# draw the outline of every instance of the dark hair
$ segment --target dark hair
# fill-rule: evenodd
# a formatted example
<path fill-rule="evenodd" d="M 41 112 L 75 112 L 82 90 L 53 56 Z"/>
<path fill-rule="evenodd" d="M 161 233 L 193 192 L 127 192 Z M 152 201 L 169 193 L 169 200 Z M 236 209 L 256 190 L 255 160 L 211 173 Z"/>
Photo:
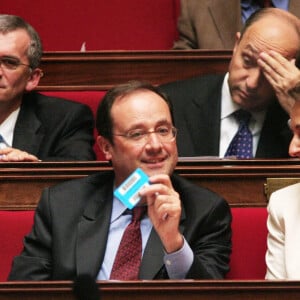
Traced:
<path fill-rule="evenodd" d="M 173 110 L 172 105 L 166 95 L 162 93 L 155 87 L 148 82 L 140 81 L 130 81 L 126 83 L 118 85 L 108 91 L 101 101 L 97 111 L 96 122 L 96 126 L 98 134 L 106 138 L 113 144 L 113 134 L 112 136 L 113 128 L 113 121 L 111 115 L 111 109 L 114 103 L 117 99 L 122 98 L 131 94 L 137 91 L 143 90 L 150 91 L 160 96 L 167 104 L 170 110 L 172 122 L 174 125 Z"/>
<path fill-rule="evenodd" d="M 21 29 L 25 30 L 28 34 L 31 40 L 27 52 L 27 54 L 30 66 L 33 70 L 39 66 L 42 55 L 42 44 L 39 36 L 35 29 L 31 25 L 24 21 L 21 17 L 13 15 L 0 14 L 0 33 L 5 34 L 16 30 Z"/>

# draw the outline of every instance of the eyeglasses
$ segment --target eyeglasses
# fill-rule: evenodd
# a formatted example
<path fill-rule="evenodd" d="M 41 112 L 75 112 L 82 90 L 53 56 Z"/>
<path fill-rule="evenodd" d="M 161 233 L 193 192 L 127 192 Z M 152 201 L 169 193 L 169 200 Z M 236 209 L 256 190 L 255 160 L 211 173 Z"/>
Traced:
<path fill-rule="evenodd" d="M 27 66 L 27 67 L 31 68 L 31 66 L 27 64 L 21 63 L 18 59 L 14 57 L 4 56 L 5 57 L 0 57 L 0 66 L 5 69 L 8 70 L 16 70 L 20 65 Z"/>
<path fill-rule="evenodd" d="M 161 143 L 165 143 L 174 141 L 176 137 L 177 133 L 177 129 L 175 127 L 171 126 L 160 126 L 155 129 L 156 130 L 146 131 L 142 129 L 137 129 L 131 130 L 128 132 L 124 134 L 113 134 L 113 136 L 120 136 L 124 137 L 130 141 L 140 144 L 145 144 L 148 142 L 149 136 L 150 134 L 154 133 Z"/>

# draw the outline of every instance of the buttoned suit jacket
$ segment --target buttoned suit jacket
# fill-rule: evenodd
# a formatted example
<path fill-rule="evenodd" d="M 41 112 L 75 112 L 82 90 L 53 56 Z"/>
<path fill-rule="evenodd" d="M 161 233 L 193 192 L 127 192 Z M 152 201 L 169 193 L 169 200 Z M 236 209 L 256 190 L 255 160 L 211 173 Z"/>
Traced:
<path fill-rule="evenodd" d="M 266 279 L 281 279 L 300 280 L 300 260 L 299 256 L 300 242 L 300 183 L 297 183 L 279 190 L 271 194 L 270 200 L 268 206 L 268 219 L 267 223 L 269 235 L 267 240 L 268 248 L 266 258 L 267 268 Z"/>
<path fill-rule="evenodd" d="M 181 12 L 178 21 L 179 40 L 174 43 L 173 49 L 223 49 L 232 50 L 236 39 L 236 33 L 240 31 L 243 25 L 242 21 L 240 0 L 181 0 Z M 289 11 L 299 18 L 300 16 L 300 1 L 296 0 L 290 0 L 289 7 Z"/>
<path fill-rule="evenodd" d="M 96 278 L 102 264 L 105 252 L 111 217 L 114 176 L 113 172 L 90 175 L 84 178 L 63 183 L 54 187 L 49 188 L 44 191 L 35 214 L 33 230 L 25 239 L 23 252 L 14 259 L 13 266 L 8 280 L 71 280 L 85 273 Z M 180 222 L 180 229 L 193 251 L 195 256 L 192 266 L 188 273 L 187 278 L 223 278 L 229 268 L 229 258 L 231 250 L 231 214 L 227 202 L 211 191 L 204 189 L 192 184 L 180 177 L 172 175 L 172 183 L 175 189 L 180 194 L 182 203 L 182 214 Z M 140 270 L 139 279 L 159 279 L 168 278 L 163 259 L 163 247 L 157 234 L 153 228 L 145 249 Z"/>
<path fill-rule="evenodd" d="M 25 151 L 38 157 L 39 159 L 47 161 L 72 160 L 95 160 L 95 154 L 93 149 L 94 141 L 93 135 L 94 121 L 91 110 L 85 105 L 55 97 L 49 97 L 36 92 L 31 92 L 24 95 L 14 130 L 12 147 Z"/>
<path fill-rule="evenodd" d="M 177 141 L 179 156 L 219 156 L 220 131 L 221 115 L 221 92 L 224 79 L 224 75 L 206 75 L 170 83 L 160 86 L 160 90 L 168 95 L 173 105 L 175 126 L 178 128 Z M 285 158 L 289 157 L 288 152 L 289 146 L 292 136 L 291 131 L 288 126 L 288 122 L 289 116 L 281 107 L 275 98 L 273 102 L 268 109 L 261 133 L 255 157 L 258 158 Z"/>

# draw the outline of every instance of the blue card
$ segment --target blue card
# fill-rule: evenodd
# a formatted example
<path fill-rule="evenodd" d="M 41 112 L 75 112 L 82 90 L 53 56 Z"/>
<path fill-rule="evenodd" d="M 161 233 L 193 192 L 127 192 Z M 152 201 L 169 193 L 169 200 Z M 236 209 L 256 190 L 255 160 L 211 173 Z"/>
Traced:
<path fill-rule="evenodd" d="M 128 209 L 131 209 L 135 207 L 140 200 L 139 191 L 141 188 L 149 184 L 148 176 L 139 168 L 138 168 L 114 191 L 114 196 L 120 200 Z"/>

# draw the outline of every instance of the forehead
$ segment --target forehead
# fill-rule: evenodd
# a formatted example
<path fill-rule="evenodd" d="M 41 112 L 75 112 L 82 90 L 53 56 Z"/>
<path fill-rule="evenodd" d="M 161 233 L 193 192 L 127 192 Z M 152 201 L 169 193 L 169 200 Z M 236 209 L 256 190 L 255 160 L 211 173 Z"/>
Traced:
<path fill-rule="evenodd" d="M 16 30 L 5 33 L 1 33 L 0 31 L 0 53 L 1 55 L 6 54 L 13 54 L 26 52 L 30 44 L 30 38 L 27 32 L 23 29 L 18 29 Z"/>
<path fill-rule="evenodd" d="M 300 101 L 296 101 L 292 109 L 291 114 L 291 121 L 293 126 L 297 126 L 296 125 L 300 126 Z"/>
<path fill-rule="evenodd" d="M 277 18 L 273 16 L 268 16 L 259 20 L 253 24 L 247 29 L 242 38 L 240 42 L 241 48 L 245 49 L 249 49 L 256 54 L 262 51 L 274 50 L 278 52 L 287 58 L 291 58 L 295 57 L 299 47 L 299 36 L 293 25 L 285 19 L 281 18 Z"/>
<path fill-rule="evenodd" d="M 167 102 L 157 94 L 151 91 L 147 90 L 139 90 L 125 96 L 117 98 L 114 103 L 111 110 L 111 114 L 113 119 L 115 123 L 126 122 L 155 122 L 156 119 L 165 119 L 171 122 L 171 114 Z"/>

